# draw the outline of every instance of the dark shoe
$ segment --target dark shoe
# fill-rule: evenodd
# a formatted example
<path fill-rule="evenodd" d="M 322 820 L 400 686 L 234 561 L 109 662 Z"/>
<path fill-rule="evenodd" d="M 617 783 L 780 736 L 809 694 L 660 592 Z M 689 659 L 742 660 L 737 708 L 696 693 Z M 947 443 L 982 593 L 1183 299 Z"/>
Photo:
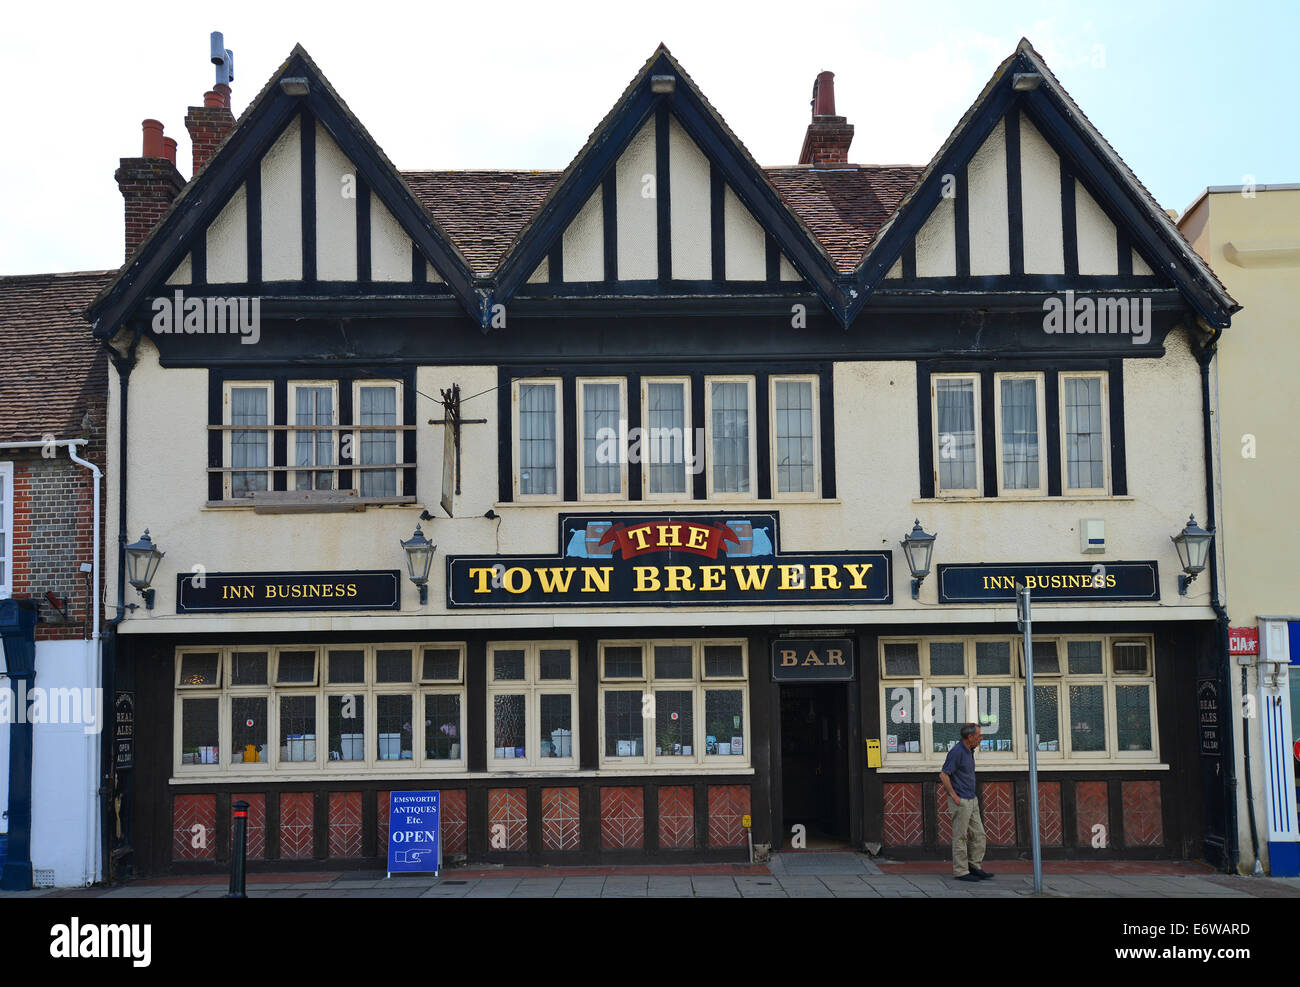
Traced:
<path fill-rule="evenodd" d="M 971 874 L 976 876 L 979 880 L 989 880 L 994 878 L 995 876 L 977 867 L 973 867 L 969 870 Z"/>
<path fill-rule="evenodd" d="M 972 872 L 955 878 L 955 879 L 959 881 L 977 883 L 981 881 L 981 878 L 973 872 Z"/>

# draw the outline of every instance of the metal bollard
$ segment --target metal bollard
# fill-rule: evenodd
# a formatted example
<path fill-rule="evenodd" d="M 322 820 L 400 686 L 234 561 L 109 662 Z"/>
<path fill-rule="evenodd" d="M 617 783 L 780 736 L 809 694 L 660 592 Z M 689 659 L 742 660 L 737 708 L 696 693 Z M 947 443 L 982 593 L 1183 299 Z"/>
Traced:
<path fill-rule="evenodd" d="M 240 799 L 233 804 L 234 835 L 231 856 L 231 871 L 228 898 L 246 898 L 245 885 L 245 871 L 247 840 L 247 820 L 249 803 Z"/>

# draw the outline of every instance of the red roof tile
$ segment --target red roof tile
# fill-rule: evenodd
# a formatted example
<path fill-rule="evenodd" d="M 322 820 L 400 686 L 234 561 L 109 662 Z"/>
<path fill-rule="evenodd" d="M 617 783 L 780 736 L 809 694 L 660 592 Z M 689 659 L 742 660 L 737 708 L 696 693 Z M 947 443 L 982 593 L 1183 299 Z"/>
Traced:
<path fill-rule="evenodd" d="M 0 441 L 36 441 L 51 432 L 58 439 L 84 437 L 81 422 L 88 409 L 88 397 L 107 395 L 107 352 L 91 337 L 91 328 L 82 315 L 89 302 L 117 274 L 116 270 L 0 277 Z"/>

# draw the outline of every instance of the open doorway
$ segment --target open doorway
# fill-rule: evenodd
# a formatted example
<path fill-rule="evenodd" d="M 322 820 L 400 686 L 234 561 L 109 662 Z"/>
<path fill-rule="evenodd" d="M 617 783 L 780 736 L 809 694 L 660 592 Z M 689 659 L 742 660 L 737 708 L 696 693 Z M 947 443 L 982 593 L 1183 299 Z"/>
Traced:
<path fill-rule="evenodd" d="M 849 744 L 847 684 L 781 685 L 781 770 L 783 823 L 781 847 L 791 849 L 794 826 L 804 826 L 807 850 L 839 849 L 850 846 L 848 768 Z"/>

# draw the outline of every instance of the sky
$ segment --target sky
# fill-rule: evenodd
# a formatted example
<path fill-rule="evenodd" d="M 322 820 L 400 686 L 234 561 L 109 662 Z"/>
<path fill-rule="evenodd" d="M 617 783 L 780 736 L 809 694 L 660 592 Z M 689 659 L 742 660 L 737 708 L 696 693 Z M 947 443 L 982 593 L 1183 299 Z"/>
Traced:
<path fill-rule="evenodd" d="M 1184 211 L 1207 185 L 1300 182 L 1300 56 L 1300 0 L 1121 2 L 889 2 L 660 0 L 634 4 L 613 0 L 315 3 L 158 3 L 135 0 L 125 16 L 121 4 L 36 3 L 10 7 L 3 16 L 6 97 L 0 107 L 0 274 L 107 269 L 123 262 L 123 203 L 112 176 L 120 158 L 140 155 L 142 118 L 157 118 L 177 141 L 179 170 L 188 179 L 192 152 L 182 119 L 214 82 L 207 35 L 219 29 L 236 58 L 232 108 L 242 111 L 299 41 L 399 169 L 564 168 L 660 42 L 664 42 L 761 165 L 795 164 L 810 115 L 811 83 L 821 70 L 835 71 L 837 111 L 857 128 L 849 159 L 861 164 L 927 163 L 1020 37 L 1028 37 L 1071 95 L 1163 206 Z"/>

